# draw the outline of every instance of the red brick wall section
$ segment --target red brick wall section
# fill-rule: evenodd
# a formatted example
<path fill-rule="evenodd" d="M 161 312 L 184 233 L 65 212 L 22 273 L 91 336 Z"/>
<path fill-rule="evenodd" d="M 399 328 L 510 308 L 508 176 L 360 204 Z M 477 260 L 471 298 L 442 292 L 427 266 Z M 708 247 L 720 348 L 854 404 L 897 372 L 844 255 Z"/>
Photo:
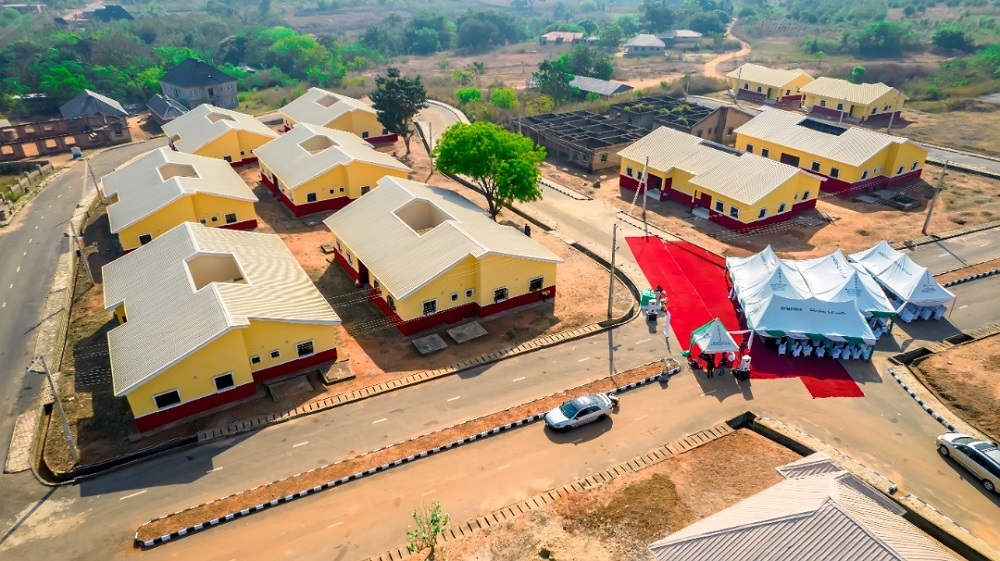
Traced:
<path fill-rule="evenodd" d="M 251 230 L 255 229 L 258 225 L 257 219 L 251 219 L 221 226 L 219 228 L 234 230 Z"/>
<path fill-rule="evenodd" d="M 365 140 L 369 143 L 375 145 L 393 143 L 398 140 L 398 134 L 389 134 L 385 135 L 376 137 L 370 137 Z"/>
<path fill-rule="evenodd" d="M 253 377 L 256 382 L 262 382 L 297 372 L 323 363 L 335 361 L 337 357 L 337 349 L 334 348 L 319 352 L 308 356 L 299 358 L 268 368 L 254 372 Z"/>
<path fill-rule="evenodd" d="M 784 213 L 774 215 L 749 223 L 744 223 L 717 212 L 713 210 L 709 210 L 710 216 L 710 220 L 727 228 L 735 231 L 745 233 L 777 223 L 791 219 L 803 211 L 815 207 L 818 199 L 812 198 L 810 200 L 793 205 L 792 209 Z"/>
<path fill-rule="evenodd" d="M 226 404 L 252 397 L 256 394 L 256 384 L 248 383 L 220 392 L 215 393 L 140 417 L 135 420 L 137 428 L 141 433 L 182 419 L 190 418 Z"/>
<path fill-rule="evenodd" d="M 620 187 L 625 189 L 632 190 L 636 190 L 639 188 L 640 184 L 639 180 L 620 173 L 619 183 Z"/>
<path fill-rule="evenodd" d="M 915 181 L 921 177 L 922 169 L 916 169 L 918 170 L 911 171 L 889 179 L 887 183 L 888 187 L 894 187 L 906 184 Z"/>

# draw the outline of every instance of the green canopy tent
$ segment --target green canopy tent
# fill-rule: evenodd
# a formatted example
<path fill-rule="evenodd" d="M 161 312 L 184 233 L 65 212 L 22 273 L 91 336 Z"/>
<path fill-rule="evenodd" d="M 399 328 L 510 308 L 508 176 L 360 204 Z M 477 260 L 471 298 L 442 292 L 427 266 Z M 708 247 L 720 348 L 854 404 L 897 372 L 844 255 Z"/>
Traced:
<path fill-rule="evenodd" d="M 697 346 L 704 353 L 715 354 L 739 350 L 739 346 L 725 327 L 720 319 L 716 318 L 692 332 L 690 340 L 691 347 Z"/>

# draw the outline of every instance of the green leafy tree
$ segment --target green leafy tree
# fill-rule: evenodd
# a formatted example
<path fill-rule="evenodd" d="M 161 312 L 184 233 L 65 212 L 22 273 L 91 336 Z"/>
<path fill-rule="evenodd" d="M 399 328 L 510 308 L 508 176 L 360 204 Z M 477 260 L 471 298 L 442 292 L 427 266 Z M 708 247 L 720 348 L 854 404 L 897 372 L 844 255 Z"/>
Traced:
<path fill-rule="evenodd" d="M 475 102 L 480 100 L 482 96 L 482 93 L 480 89 L 476 87 L 464 87 L 455 91 L 455 96 L 462 104 Z"/>
<path fill-rule="evenodd" d="M 886 57 L 900 55 L 903 51 L 911 48 L 919 44 L 907 24 L 887 21 L 882 21 L 872 24 L 857 35 L 858 51 L 860 55 L 871 57 Z"/>
<path fill-rule="evenodd" d="M 626 14 L 615 17 L 614 24 L 621 28 L 626 37 L 630 37 L 635 35 L 640 31 L 641 27 L 638 19 L 632 14 Z"/>
<path fill-rule="evenodd" d="M 60 105 L 70 100 L 85 89 L 94 89 L 94 85 L 85 77 L 83 67 L 74 61 L 61 61 L 60 63 L 47 65 L 43 70 L 39 84 L 39 88 L 51 100 L 56 104 Z"/>
<path fill-rule="evenodd" d="M 666 31 L 674 24 L 675 19 L 675 15 L 673 10 L 666 0 L 643 0 L 639 8 L 640 18 L 642 25 L 648 32 L 655 33 Z"/>
<path fill-rule="evenodd" d="M 469 52 L 476 53 L 487 51 L 499 44 L 500 30 L 494 23 L 477 18 L 468 18 L 461 22 L 458 27 L 457 47 Z"/>
<path fill-rule="evenodd" d="M 575 45 L 571 50 L 562 54 L 555 64 L 568 74 L 598 78 L 606 80 L 610 78 L 613 72 L 612 58 L 609 54 L 603 51 L 587 45 Z"/>
<path fill-rule="evenodd" d="M 858 84 L 863 83 L 866 70 L 864 66 L 856 66 L 852 69 L 850 82 Z"/>
<path fill-rule="evenodd" d="M 565 101 L 575 94 L 576 88 L 570 86 L 571 76 L 563 68 L 552 61 L 546 60 L 540 63 L 538 70 L 532 74 L 534 80 L 538 91 L 544 95 L 549 97 L 557 102 Z"/>
<path fill-rule="evenodd" d="M 410 553 L 421 552 L 428 549 L 430 550 L 426 559 L 431 560 L 435 558 L 439 537 L 447 527 L 450 521 L 450 516 L 442 513 L 440 502 L 434 501 L 430 506 L 421 511 L 414 509 L 412 513 L 416 529 L 407 531 L 408 545 L 406 550 Z"/>
<path fill-rule="evenodd" d="M 464 86 L 471 84 L 473 77 L 472 72 L 465 70 L 457 69 L 453 71 L 452 76 L 453 80 L 458 84 Z"/>
<path fill-rule="evenodd" d="M 946 24 L 937 29 L 932 35 L 931 39 L 931 43 L 939 48 L 964 52 L 970 52 L 976 48 L 966 35 L 965 31 L 959 26 L 952 24 Z"/>
<path fill-rule="evenodd" d="M 599 43 L 603 46 L 616 47 L 624 41 L 626 36 L 624 30 L 618 25 L 614 23 L 610 23 L 600 28 L 599 35 Z"/>
<path fill-rule="evenodd" d="M 403 77 L 397 68 L 389 67 L 385 76 L 378 75 L 375 79 L 375 90 L 370 96 L 374 108 L 382 125 L 391 132 L 403 137 L 406 148 L 406 155 L 410 155 L 410 142 L 415 131 L 413 121 L 418 112 L 427 106 L 426 90 L 419 76 L 412 78 Z"/>
<path fill-rule="evenodd" d="M 542 114 L 551 112 L 555 106 L 555 101 L 550 97 L 546 95 L 541 95 L 530 98 L 525 104 L 527 110 L 532 114 Z"/>
<path fill-rule="evenodd" d="M 542 195 L 538 185 L 540 174 L 538 166 L 545 158 L 545 149 L 534 144 L 531 139 L 509 131 L 493 123 L 479 121 L 471 124 L 458 123 L 450 127 L 443 135 L 434 149 L 435 167 L 443 173 L 464 175 L 472 179 L 480 192 L 486 198 L 490 216 L 495 220 L 501 209 L 515 201 L 527 202 L 541 199 Z"/>
<path fill-rule="evenodd" d="M 516 109 L 520 105 L 516 91 L 510 88 L 495 88 L 490 93 L 490 103 L 494 106 L 501 109 Z"/>
<path fill-rule="evenodd" d="M 599 26 L 597 22 L 592 19 L 587 19 L 580 21 L 577 25 L 589 36 L 595 35 L 599 31 Z"/>

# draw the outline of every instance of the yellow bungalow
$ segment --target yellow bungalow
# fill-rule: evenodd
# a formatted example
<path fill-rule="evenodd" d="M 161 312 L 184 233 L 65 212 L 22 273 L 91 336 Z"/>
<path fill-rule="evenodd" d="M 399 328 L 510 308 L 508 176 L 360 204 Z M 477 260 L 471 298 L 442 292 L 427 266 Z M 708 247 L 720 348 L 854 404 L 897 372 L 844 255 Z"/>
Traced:
<path fill-rule="evenodd" d="M 736 130 L 736 148 L 751 152 L 795 166 L 824 177 L 823 190 L 840 194 L 847 194 L 901 185 L 919 178 L 928 152 L 917 144 L 907 139 L 860 128 L 847 127 L 776 109 L 764 111 Z"/>
<path fill-rule="evenodd" d="M 263 144 L 277 137 L 277 133 L 252 116 L 205 104 L 199 106 L 163 125 L 163 130 L 168 139 L 172 149 L 186 153 L 225 160 L 235 167 L 257 161 L 253 151 Z"/>
<path fill-rule="evenodd" d="M 259 160 L 262 181 L 297 217 L 322 211 L 339 209 L 372 189 L 384 175 L 407 179 L 410 169 L 390 155 L 378 151 L 365 141 L 349 132 L 302 123 L 293 129 L 259 148 L 255 152 Z"/>
<path fill-rule="evenodd" d="M 888 122 L 899 114 L 907 97 L 898 90 L 882 83 L 869 83 L 855 84 L 844 80 L 825 77 L 820 77 L 802 88 L 805 109 L 820 116 L 840 121 L 845 120 L 873 122 Z"/>
<path fill-rule="evenodd" d="M 729 87 L 735 94 L 737 99 L 742 99 L 761 104 L 768 103 L 772 104 L 777 103 L 799 106 L 802 99 L 801 89 L 813 81 L 813 77 L 800 69 L 774 69 L 751 63 L 746 63 L 726 75 Z"/>
<path fill-rule="evenodd" d="M 253 397 L 260 382 L 303 370 L 336 359 L 337 326 L 341 321 L 277 235 L 209 228 L 189 221 L 103 268 L 105 308 L 113 311 L 120 324 L 107 333 L 114 395 L 126 399 L 141 432 L 207 412 L 222 405 Z"/>
<path fill-rule="evenodd" d="M 403 334 L 411 334 L 444 322 L 454 322 L 471 315 L 483 316 L 533 302 L 555 298 L 556 291 L 556 271 L 560 258 L 517 229 L 497 224 L 480 208 L 452 191 L 404 179 L 384 177 L 378 187 L 323 221 L 333 234 L 336 261 L 361 286 L 368 286 L 373 300 Z"/>
<path fill-rule="evenodd" d="M 171 151 L 165 147 L 153 151 L 105 176 L 101 179 L 101 195 L 110 205 L 107 209 L 111 232 L 117 235 L 122 249 L 127 253 L 147 243 L 184 222 L 199 222 L 207 226 L 243 230 L 257 227 L 254 204 L 258 199 L 239 175 L 225 161 Z"/>
<path fill-rule="evenodd" d="M 660 200 L 671 199 L 691 207 L 693 213 L 735 230 L 745 230 L 764 226 L 791 218 L 803 210 L 814 207 L 820 190 L 821 178 L 791 166 L 772 161 L 754 154 L 746 153 L 666 127 L 660 127 L 620 152 L 621 161 L 620 184 L 623 189 L 645 191 L 648 197 Z"/>
<path fill-rule="evenodd" d="M 388 131 L 379 121 L 377 113 L 372 106 L 356 99 L 319 88 L 312 87 L 304 94 L 278 110 L 282 116 L 285 131 L 289 130 L 299 123 L 303 123 L 350 132 L 373 144 L 391 143 L 397 141 L 397 135 Z"/>

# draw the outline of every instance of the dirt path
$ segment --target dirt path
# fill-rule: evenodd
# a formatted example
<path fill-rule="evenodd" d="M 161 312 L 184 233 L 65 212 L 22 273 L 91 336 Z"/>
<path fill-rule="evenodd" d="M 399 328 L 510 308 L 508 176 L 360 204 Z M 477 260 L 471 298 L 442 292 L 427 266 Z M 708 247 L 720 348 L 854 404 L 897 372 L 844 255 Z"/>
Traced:
<path fill-rule="evenodd" d="M 725 53 L 705 63 L 703 70 L 703 75 L 710 78 L 725 79 L 725 75 L 721 73 L 717 70 L 718 65 L 724 62 L 732 59 L 736 57 L 742 57 L 750 54 L 751 50 L 751 46 L 731 33 L 733 27 L 736 23 L 737 19 L 734 19 L 727 30 L 726 37 L 740 42 L 742 47 L 739 51 L 731 53 Z"/>

